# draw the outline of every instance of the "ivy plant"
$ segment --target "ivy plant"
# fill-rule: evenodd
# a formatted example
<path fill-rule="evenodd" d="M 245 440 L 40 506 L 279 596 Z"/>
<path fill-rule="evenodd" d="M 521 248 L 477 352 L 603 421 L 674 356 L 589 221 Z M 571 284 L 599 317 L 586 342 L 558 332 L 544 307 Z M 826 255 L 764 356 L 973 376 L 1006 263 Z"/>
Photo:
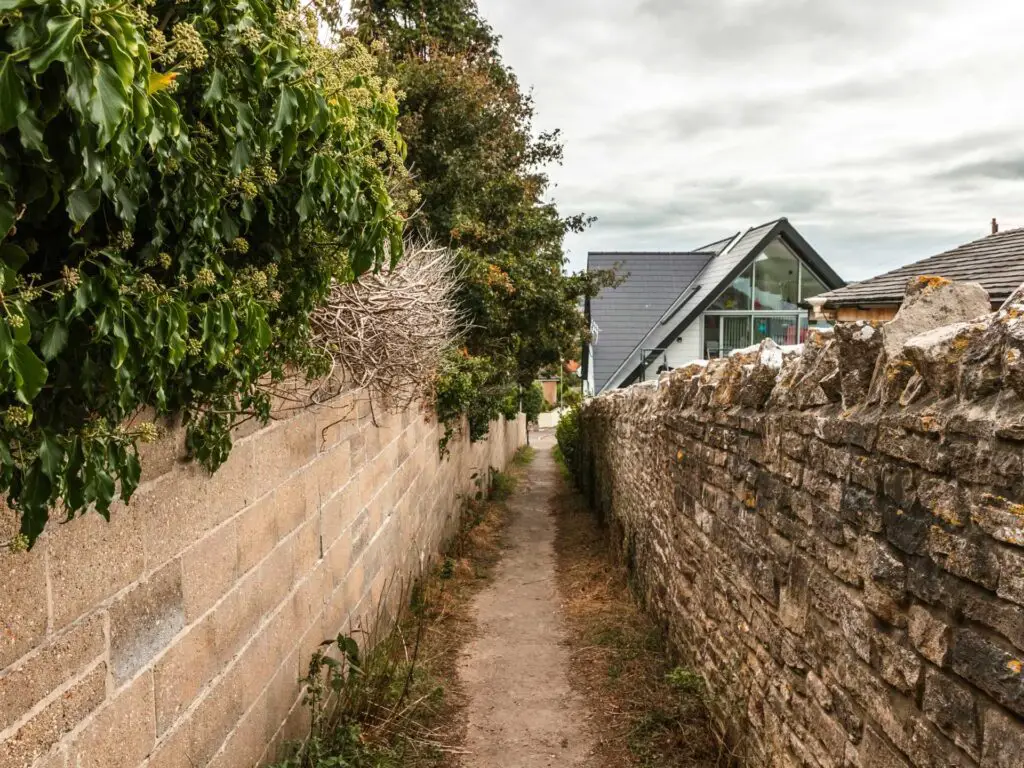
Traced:
<path fill-rule="evenodd" d="M 308 345 L 308 316 L 334 280 L 347 280 L 399 257 L 404 219 L 389 193 L 389 178 L 404 165 L 394 84 L 382 81 L 368 52 L 351 39 L 327 49 L 318 42 L 317 23 L 292 0 L 126 0 L 0 0 L 0 488 L 21 517 L 22 535 L 34 542 L 56 507 L 70 517 L 92 506 L 105 515 L 118 495 L 127 502 L 140 480 L 138 442 L 156 437 L 156 426 L 137 415 L 184 413 L 189 451 L 212 471 L 228 457 L 232 428 L 244 417 L 268 418 L 272 405 L 267 383 L 295 372 L 317 375 L 325 364 Z"/>

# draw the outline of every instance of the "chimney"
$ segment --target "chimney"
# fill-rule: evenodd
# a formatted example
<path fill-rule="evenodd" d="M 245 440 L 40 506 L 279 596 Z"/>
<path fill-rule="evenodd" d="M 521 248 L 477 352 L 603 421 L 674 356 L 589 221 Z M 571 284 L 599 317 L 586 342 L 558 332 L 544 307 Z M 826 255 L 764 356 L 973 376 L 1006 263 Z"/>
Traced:
<path fill-rule="evenodd" d="M 991 222 L 991 234 L 993 235 L 998 234 L 999 230 L 997 219 L 993 218 Z"/>

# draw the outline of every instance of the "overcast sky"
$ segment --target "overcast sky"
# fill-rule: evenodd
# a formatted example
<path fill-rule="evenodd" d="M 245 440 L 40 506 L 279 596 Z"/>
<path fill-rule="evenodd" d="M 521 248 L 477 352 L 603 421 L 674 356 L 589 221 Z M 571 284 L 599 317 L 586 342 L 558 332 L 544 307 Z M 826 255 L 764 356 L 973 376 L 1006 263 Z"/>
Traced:
<path fill-rule="evenodd" d="M 1024 3 L 1014 0 L 515 0 L 478 0 L 481 12 L 503 38 L 503 55 L 535 97 L 538 129 L 562 128 L 566 147 L 565 165 L 551 170 L 555 197 L 564 213 L 583 211 L 600 219 L 587 234 L 567 241 L 573 268 L 584 267 L 588 250 L 688 249 L 779 216 L 787 216 L 846 280 L 861 279 L 986 235 L 993 215 L 1004 228 L 1024 225 L 1024 101 L 1019 80 L 1024 72 Z"/>

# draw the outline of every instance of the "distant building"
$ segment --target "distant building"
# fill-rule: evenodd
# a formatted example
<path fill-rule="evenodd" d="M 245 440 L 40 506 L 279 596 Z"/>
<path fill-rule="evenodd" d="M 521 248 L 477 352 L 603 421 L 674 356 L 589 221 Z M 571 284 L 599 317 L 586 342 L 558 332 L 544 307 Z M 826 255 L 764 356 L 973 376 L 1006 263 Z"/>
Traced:
<path fill-rule="evenodd" d="M 980 283 L 989 293 L 995 310 L 1024 282 L 1024 228 L 999 233 L 997 225 L 993 220 L 993 234 L 946 252 L 818 296 L 813 304 L 821 304 L 820 312 L 830 320 L 846 321 L 859 319 L 885 321 L 892 319 L 901 305 L 908 282 L 919 276 L 934 276 L 956 281 Z"/>
<path fill-rule="evenodd" d="M 694 360 L 718 357 L 770 338 L 783 345 L 801 343 L 808 327 L 807 299 L 844 285 L 840 278 L 785 218 L 719 240 L 690 252 L 591 252 L 588 257 L 588 270 L 617 267 L 626 281 L 588 301 L 585 307 L 592 334 L 583 358 L 583 375 L 590 393 L 594 394 L 658 376 L 658 372 L 680 366 Z"/>

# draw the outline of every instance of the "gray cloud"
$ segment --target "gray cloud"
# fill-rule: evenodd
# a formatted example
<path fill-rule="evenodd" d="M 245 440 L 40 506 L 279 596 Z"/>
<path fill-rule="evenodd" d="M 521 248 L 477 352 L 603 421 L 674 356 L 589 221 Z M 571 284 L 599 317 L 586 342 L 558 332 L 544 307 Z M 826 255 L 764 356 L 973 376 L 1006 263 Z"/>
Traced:
<path fill-rule="evenodd" d="M 1024 154 L 1005 154 L 1000 156 L 982 160 L 957 164 L 934 175 L 935 179 L 950 181 L 973 181 L 982 182 L 994 180 L 1006 180 L 1017 181 L 1024 180 Z"/>
<path fill-rule="evenodd" d="M 884 48 L 911 30 L 930 14 L 939 13 L 951 0 L 858 0 L 854 2 L 836 2 L 832 0 L 751 0 L 747 2 L 724 0 L 642 0 L 638 7 L 639 17 L 646 21 L 645 32 L 654 38 L 672 42 L 672 46 L 660 46 L 674 58 L 700 58 L 711 61 L 734 60 L 764 60 L 781 53 L 791 57 L 802 52 L 824 52 L 832 59 Z"/>
<path fill-rule="evenodd" d="M 587 250 L 690 248 L 785 214 L 845 278 L 859 279 L 936 253 L 985 234 L 993 215 L 1005 226 L 1024 226 L 1024 102 L 1012 98 L 1014 74 L 1024 63 L 1017 31 L 1024 23 L 1024 4 L 1009 0 L 902 0 L 516 0 L 478 0 L 482 11 L 503 37 L 502 50 L 523 84 L 534 88 L 538 128 L 562 128 L 566 144 L 565 164 L 551 170 L 554 197 L 566 212 L 585 211 L 600 217 L 593 229 L 566 241 L 573 267 L 583 267 Z"/>

